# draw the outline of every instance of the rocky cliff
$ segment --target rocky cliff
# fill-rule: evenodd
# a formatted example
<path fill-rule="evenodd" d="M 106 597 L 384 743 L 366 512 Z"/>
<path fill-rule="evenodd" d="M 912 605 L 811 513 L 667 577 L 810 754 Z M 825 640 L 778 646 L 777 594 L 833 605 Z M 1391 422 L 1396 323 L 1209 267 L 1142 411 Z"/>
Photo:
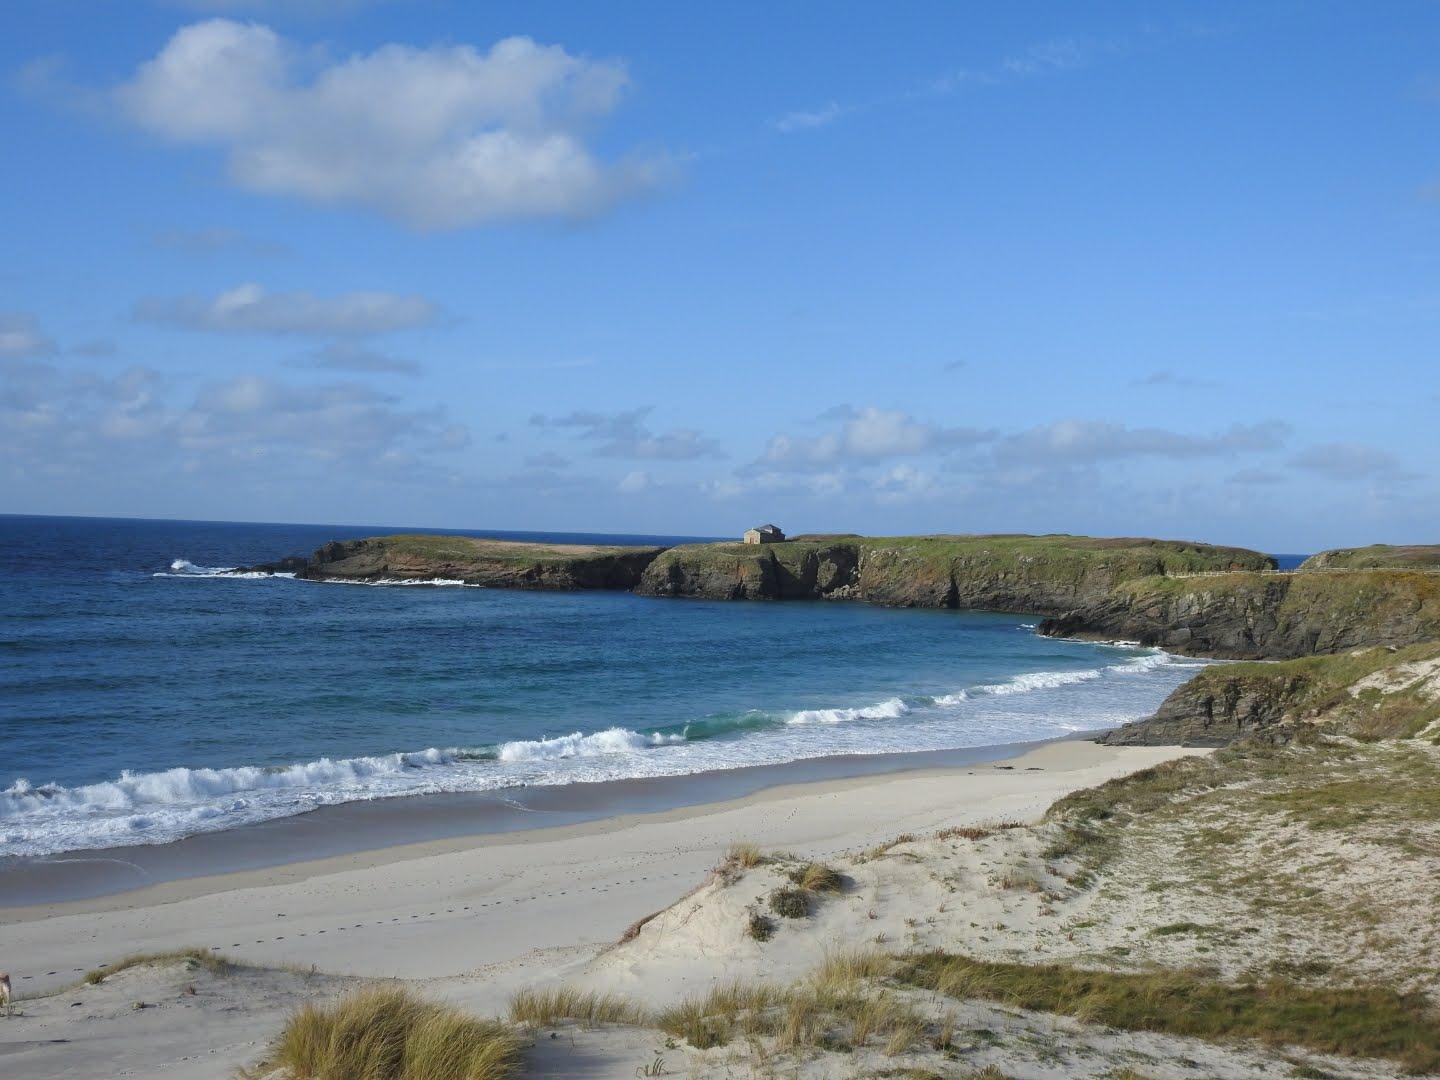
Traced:
<path fill-rule="evenodd" d="M 1047 615 L 1102 602 L 1120 582 L 1151 575 L 1204 570 L 1263 569 L 1274 565 L 1267 556 L 1243 549 L 1149 539 L 1011 535 L 1007 536 L 819 537 L 765 545 L 718 544 L 688 545 L 667 549 L 648 566 L 636 591 L 649 595 L 702 597 L 716 599 L 853 599 L 899 606 L 989 609 Z"/>
<path fill-rule="evenodd" d="M 456 580 L 493 587 L 541 589 L 634 589 L 646 567 L 663 549 L 657 547 L 539 544 L 455 536 L 400 535 L 331 542 L 322 547 L 298 569 L 297 577 L 313 580 Z"/>
<path fill-rule="evenodd" d="M 1366 547 L 1351 549 L 1334 549 L 1318 553 L 1305 560 L 1300 569 L 1368 569 L 1377 568 L 1400 569 L 1427 569 L 1440 571 L 1440 545 L 1371 545 Z"/>
<path fill-rule="evenodd" d="M 1440 574 L 1378 570 L 1340 573 L 1314 571 L 1285 574 L 1240 573 L 1178 578 L 1154 577 L 1124 582 L 1099 600 L 1042 623 L 1039 632 L 1053 636 L 1132 640 L 1186 654 L 1233 659 L 1286 659 L 1378 645 L 1400 646 L 1440 639 Z"/>
<path fill-rule="evenodd" d="M 1309 726 L 1367 739 L 1415 736 L 1440 721 L 1440 643 L 1433 642 L 1400 650 L 1381 648 L 1267 664 L 1248 663 L 1211 666 L 1172 693 L 1152 718 L 1125 725 L 1097 740 L 1114 745 L 1160 745 L 1221 746 L 1247 736 L 1277 743 L 1287 742 Z"/>

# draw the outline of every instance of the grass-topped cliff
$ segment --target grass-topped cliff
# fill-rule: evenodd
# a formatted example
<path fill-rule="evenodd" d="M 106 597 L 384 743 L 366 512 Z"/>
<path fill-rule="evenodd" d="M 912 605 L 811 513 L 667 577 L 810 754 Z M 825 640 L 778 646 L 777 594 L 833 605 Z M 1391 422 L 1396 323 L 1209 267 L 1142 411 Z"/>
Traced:
<path fill-rule="evenodd" d="M 1036 614 L 1060 613 L 1104 597 L 1118 583 L 1145 576 L 1200 571 L 1265 569 L 1274 566 L 1269 557 L 1249 550 L 1194 543 L 1131 538 L 1097 538 L 1063 535 L 941 535 L 908 537 L 816 537 L 766 545 L 720 544 L 685 545 L 666 550 L 649 565 L 637 591 L 650 595 L 695 596 L 716 599 L 846 598 L 903 606 L 997 609 Z"/>
<path fill-rule="evenodd" d="M 1312 556 L 1303 562 L 1300 569 L 1426 569 L 1440 571 L 1440 545 L 1391 545 L 1377 544 L 1359 548 L 1327 550 Z"/>
<path fill-rule="evenodd" d="M 1398 649 L 1379 647 L 1272 663 L 1241 663 L 1208 667 L 1169 696 L 1154 717 L 1113 730 L 1100 740 L 1117 745 L 1164 745 L 1219 746 L 1250 735 L 1281 744 L 1302 736 L 1308 728 L 1363 739 L 1429 737 L 1440 716 L 1440 641 Z"/>
<path fill-rule="evenodd" d="M 1238 573 L 1191 577 L 1149 577 L 1121 583 L 1105 597 L 1041 625 L 1042 634 L 1131 640 L 1193 655 L 1233 659 L 1288 659 L 1379 645 L 1403 646 L 1440 639 L 1440 575 L 1416 571 L 1377 570 L 1346 572 L 1309 571 L 1286 574 Z"/>
<path fill-rule="evenodd" d="M 638 582 L 642 571 L 662 548 L 532 543 L 445 535 L 402 534 L 328 543 L 316 551 L 298 575 L 311 580 L 455 580 L 495 587 L 562 589 L 632 589 Z"/>

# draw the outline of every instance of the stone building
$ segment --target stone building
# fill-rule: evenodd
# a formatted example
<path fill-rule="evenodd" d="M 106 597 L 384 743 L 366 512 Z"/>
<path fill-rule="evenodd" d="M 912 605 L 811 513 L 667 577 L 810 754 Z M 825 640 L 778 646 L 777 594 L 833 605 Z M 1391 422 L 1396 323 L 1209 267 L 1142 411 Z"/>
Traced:
<path fill-rule="evenodd" d="M 781 542 L 785 540 L 785 535 L 778 527 L 772 524 L 764 524 L 747 530 L 744 534 L 744 544 L 757 544 Z"/>

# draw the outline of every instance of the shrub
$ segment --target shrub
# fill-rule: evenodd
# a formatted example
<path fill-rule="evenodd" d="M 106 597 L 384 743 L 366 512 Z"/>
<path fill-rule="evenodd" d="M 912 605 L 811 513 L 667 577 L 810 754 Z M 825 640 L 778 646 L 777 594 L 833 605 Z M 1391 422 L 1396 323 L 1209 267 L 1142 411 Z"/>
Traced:
<path fill-rule="evenodd" d="M 752 939 L 762 942 L 767 941 L 774 935 L 776 927 L 774 921 L 759 911 L 751 911 L 748 917 L 746 933 Z"/>
<path fill-rule="evenodd" d="M 771 892 L 769 899 L 769 906 L 777 914 L 783 917 L 797 919 L 807 917 L 810 913 L 810 896 L 805 890 L 798 888 L 779 888 Z"/>

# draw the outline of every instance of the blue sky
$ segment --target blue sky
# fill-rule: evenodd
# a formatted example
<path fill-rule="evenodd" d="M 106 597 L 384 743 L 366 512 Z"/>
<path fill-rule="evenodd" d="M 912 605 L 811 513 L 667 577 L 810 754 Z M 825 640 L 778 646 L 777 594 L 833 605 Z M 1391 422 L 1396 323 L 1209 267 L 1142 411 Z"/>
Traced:
<path fill-rule="evenodd" d="M 4 159 L 0 182 L 0 511 L 708 534 L 771 519 L 794 531 L 1066 531 L 1191 537 L 1295 552 L 1368 541 L 1440 541 L 1440 356 L 1440 8 L 1428 3 L 730 5 L 192 0 L 146 3 L 19 0 L 0 11 Z"/>

